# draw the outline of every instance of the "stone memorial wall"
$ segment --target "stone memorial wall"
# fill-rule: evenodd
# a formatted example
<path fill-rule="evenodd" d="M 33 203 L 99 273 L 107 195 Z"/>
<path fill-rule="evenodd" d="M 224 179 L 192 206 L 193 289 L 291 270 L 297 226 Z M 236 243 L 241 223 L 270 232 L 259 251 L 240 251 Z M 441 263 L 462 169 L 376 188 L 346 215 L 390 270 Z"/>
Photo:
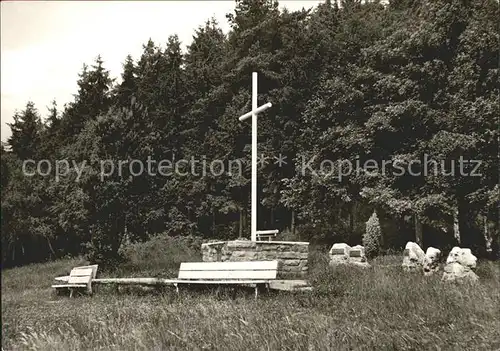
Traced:
<path fill-rule="evenodd" d="M 201 248 L 204 262 L 229 261 L 246 261 L 275 260 L 279 260 L 278 279 L 304 279 L 307 277 L 308 265 L 309 243 L 305 242 L 269 241 L 257 241 L 253 242 L 248 240 L 235 240 L 233 241 L 223 241 L 204 243 Z"/>

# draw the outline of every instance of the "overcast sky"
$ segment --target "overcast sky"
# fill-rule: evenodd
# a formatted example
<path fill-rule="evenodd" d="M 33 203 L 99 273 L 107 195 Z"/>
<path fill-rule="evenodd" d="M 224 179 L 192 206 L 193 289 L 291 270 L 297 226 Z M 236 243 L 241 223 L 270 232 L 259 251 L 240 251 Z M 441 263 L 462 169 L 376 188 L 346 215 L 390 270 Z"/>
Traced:
<path fill-rule="evenodd" d="M 1 2 L 1 140 L 5 142 L 10 135 L 10 128 L 5 124 L 11 122 L 15 110 L 23 110 L 27 101 L 33 101 L 44 119 L 49 105 L 55 97 L 60 108 L 72 99 L 77 90 L 76 80 L 84 62 L 90 64 L 99 53 L 113 77 L 118 77 L 122 69 L 122 63 L 128 53 L 137 60 L 142 52 L 142 45 L 151 37 L 155 43 L 164 45 L 171 34 L 177 34 L 185 47 L 191 41 L 194 30 L 212 16 L 216 18 L 226 34 L 229 28 L 225 15 L 234 11 L 235 1 L 227 1 L 176 1 L 138 2 L 100 1 L 84 2 L 78 1 L 24 2 Z M 293 10 L 316 6 L 320 1 L 311 0 L 307 1 L 280 1 L 280 6 Z"/>

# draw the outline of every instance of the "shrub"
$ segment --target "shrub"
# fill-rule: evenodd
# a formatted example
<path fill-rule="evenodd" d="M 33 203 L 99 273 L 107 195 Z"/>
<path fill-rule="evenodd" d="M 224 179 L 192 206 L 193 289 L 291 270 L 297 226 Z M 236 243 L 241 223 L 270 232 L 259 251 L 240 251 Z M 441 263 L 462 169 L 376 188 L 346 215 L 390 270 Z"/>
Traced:
<path fill-rule="evenodd" d="M 375 211 L 373 213 L 366 223 L 366 230 L 363 236 L 362 240 L 366 255 L 371 258 L 376 256 L 380 254 L 381 248 L 381 234 L 382 236 L 381 230 L 380 223 L 377 215 Z"/>
<path fill-rule="evenodd" d="M 312 244 L 325 246 L 330 247 L 337 242 L 344 242 L 348 241 L 349 237 L 349 233 L 345 229 L 340 223 L 333 224 L 331 223 L 305 223 L 297 226 L 296 233 L 300 233 L 300 237 L 301 241 L 307 241 Z"/>
<path fill-rule="evenodd" d="M 120 249 L 120 253 L 126 262 L 121 266 L 126 270 L 141 273 L 167 277 L 177 272 L 181 262 L 197 261 L 201 261 L 201 248 L 202 238 L 190 235 L 170 237 L 167 233 L 161 233 L 151 237 L 149 240 L 144 242 L 124 243 Z"/>
<path fill-rule="evenodd" d="M 91 232 L 92 234 L 91 241 L 85 244 L 87 253 L 86 258 L 93 264 L 99 264 L 102 269 L 112 269 L 117 266 L 123 261 L 123 257 L 118 250 L 119 248 L 120 237 L 116 234 L 113 235 L 111 229 L 99 225 L 91 226 Z"/>

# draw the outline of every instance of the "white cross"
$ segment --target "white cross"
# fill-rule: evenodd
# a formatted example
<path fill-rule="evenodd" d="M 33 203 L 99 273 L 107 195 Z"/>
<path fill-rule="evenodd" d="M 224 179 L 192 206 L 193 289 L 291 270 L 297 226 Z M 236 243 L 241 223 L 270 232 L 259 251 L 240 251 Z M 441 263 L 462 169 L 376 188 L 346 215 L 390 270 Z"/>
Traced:
<path fill-rule="evenodd" d="M 257 108 L 257 102 L 258 98 L 257 93 L 257 72 L 252 72 L 252 110 L 249 112 L 239 117 L 240 122 L 252 117 L 252 147 L 251 164 L 252 168 L 251 183 L 251 241 L 257 241 L 257 234 L 277 234 L 278 230 L 257 231 L 257 114 L 264 111 L 273 105 L 269 102 Z"/>

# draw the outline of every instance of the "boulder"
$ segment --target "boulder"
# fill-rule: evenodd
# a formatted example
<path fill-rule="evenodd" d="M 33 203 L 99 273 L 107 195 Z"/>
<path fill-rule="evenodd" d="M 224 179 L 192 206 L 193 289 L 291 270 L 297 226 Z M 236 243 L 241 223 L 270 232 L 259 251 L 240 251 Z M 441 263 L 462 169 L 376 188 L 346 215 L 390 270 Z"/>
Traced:
<path fill-rule="evenodd" d="M 425 257 L 425 252 L 421 249 L 419 245 L 413 242 L 408 242 L 405 247 L 403 261 L 402 266 L 405 271 L 414 272 L 422 271 L 424 263 Z"/>
<path fill-rule="evenodd" d="M 365 249 L 364 247 L 360 245 L 355 245 L 357 246 L 352 247 L 349 252 L 349 258 L 348 263 L 362 267 L 370 267 L 370 265 L 367 261 L 367 259 L 365 253 Z"/>
<path fill-rule="evenodd" d="M 472 253 L 470 249 L 464 248 L 454 247 L 450 252 L 447 259 L 442 279 L 444 281 L 452 281 L 461 282 L 468 281 L 473 282 L 478 280 L 480 278 L 474 273 L 473 269 L 475 269 L 477 265 L 477 259 Z"/>
<path fill-rule="evenodd" d="M 468 267 L 472 269 L 476 268 L 477 264 L 477 260 L 476 256 L 474 256 L 469 248 L 464 248 L 454 247 L 450 252 L 447 259 L 446 264 L 450 263 L 457 262 L 462 265 Z"/>
<path fill-rule="evenodd" d="M 348 245 L 344 243 L 335 243 L 332 247 L 329 252 L 330 260 L 330 265 L 333 266 L 340 264 L 344 264 L 348 263 L 349 258 L 349 254 L 351 247 Z"/>
<path fill-rule="evenodd" d="M 441 255 L 441 251 L 438 249 L 433 247 L 429 247 L 426 252 L 425 255 L 423 268 L 424 272 L 424 275 L 431 275 L 436 272 L 439 271 L 439 259 Z"/>

